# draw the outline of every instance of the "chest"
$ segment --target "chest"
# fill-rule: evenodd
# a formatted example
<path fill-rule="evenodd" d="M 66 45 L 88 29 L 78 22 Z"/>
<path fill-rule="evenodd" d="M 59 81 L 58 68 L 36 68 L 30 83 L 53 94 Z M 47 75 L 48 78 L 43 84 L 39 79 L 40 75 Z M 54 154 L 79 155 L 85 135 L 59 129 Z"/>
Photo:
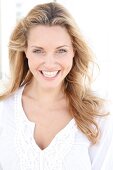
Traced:
<path fill-rule="evenodd" d="M 59 120 L 58 118 L 53 120 L 53 121 L 48 122 L 44 124 L 40 124 L 40 123 L 35 125 L 34 133 L 34 137 L 35 141 L 40 148 L 42 150 L 48 147 L 52 142 L 58 133 L 60 133 L 66 126 L 70 122 L 72 118 L 69 116 L 65 117 L 59 117 Z"/>
<path fill-rule="evenodd" d="M 34 135 L 33 133 L 36 144 L 40 147 L 41 151 L 42 150 L 49 146 L 49 145 L 54 139 L 57 134 L 69 123 L 72 118 L 72 117 L 69 113 L 67 107 L 66 107 L 63 105 L 54 108 L 49 110 L 42 108 L 39 107 L 35 104 L 30 105 L 30 102 L 27 100 L 26 99 L 23 103 L 23 105 L 24 111 L 27 117 L 30 121 L 35 122 Z"/>

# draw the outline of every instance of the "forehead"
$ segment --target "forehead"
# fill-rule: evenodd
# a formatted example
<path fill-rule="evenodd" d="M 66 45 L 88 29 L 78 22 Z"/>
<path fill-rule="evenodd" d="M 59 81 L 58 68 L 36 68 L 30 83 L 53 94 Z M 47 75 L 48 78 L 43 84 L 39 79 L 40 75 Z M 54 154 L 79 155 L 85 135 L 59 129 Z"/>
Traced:
<path fill-rule="evenodd" d="M 38 25 L 40 26 L 36 26 L 30 29 L 28 35 L 28 42 L 32 42 L 47 43 L 45 42 L 50 43 L 48 42 L 53 43 L 54 41 L 54 43 L 56 42 L 60 44 L 65 43 L 70 44 L 71 42 L 71 38 L 66 28 L 65 27 L 57 26 L 48 26 Z"/>

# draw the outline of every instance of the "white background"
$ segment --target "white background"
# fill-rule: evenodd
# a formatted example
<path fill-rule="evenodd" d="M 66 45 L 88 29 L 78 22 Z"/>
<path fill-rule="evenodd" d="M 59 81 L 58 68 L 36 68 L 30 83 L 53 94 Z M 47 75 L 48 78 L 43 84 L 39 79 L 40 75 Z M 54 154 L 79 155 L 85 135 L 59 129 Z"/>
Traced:
<path fill-rule="evenodd" d="M 64 5 L 70 12 L 74 17 L 81 30 L 82 34 L 84 35 L 93 51 L 94 52 L 97 59 L 97 63 L 99 64 L 100 68 L 100 72 L 96 80 L 93 85 L 93 88 L 104 97 L 111 98 L 113 98 L 113 74 L 112 76 L 113 70 L 113 18 L 112 20 L 113 12 L 113 7 L 112 0 L 84 0 L 86 1 L 80 0 L 58 0 L 56 1 Z M 6 78 L 6 74 L 8 73 L 8 51 L 7 49 L 9 37 L 11 33 L 11 32 L 16 24 L 16 18 L 18 19 L 26 15 L 29 10 L 35 5 L 39 3 L 48 2 L 52 2 L 49 0 L 34 0 L 30 1 L 26 0 L 12 0 L 10 1 L 6 0 L 2 0 L 0 1 L 1 7 L 0 8 L 1 13 L 0 17 L 1 21 L 0 26 L 0 41 L 2 42 L 0 45 L 0 51 L 2 58 L 2 70 L 3 78 Z"/>

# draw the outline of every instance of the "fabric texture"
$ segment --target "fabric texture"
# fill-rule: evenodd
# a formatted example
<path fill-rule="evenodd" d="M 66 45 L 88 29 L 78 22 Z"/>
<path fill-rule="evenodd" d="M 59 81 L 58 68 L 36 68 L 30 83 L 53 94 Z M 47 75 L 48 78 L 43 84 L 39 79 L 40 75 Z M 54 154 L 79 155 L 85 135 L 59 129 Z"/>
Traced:
<path fill-rule="evenodd" d="M 25 86 L 18 89 L 15 93 L 5 100 L 0 102 L 0 168 L 4 170 L 63 170 L 113 170 L 113 115 L 111 114 L 108 116 L 100 118 L 98 122 L 101 129 L 101 137 L 100 141 L 96 144 L 92 145 L 84 134 L 77 128 L 76 122 L 73 118 L 61 131 L 59 131 L 56 135 L 48 146 L 48 147 L 43 150 L 36 144 L 33 135 L 34 133 L 35 123 L 28 120 L 23 109 L 22 104 L 22 93 Z"/>

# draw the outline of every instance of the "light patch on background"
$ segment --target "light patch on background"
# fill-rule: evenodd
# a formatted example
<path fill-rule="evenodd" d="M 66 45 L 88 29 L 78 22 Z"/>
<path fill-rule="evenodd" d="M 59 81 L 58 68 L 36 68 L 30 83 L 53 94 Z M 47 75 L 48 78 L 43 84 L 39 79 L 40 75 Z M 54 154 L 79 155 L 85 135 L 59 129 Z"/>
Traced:
<path fill-rule="evenodd" d="M 113 84 L 113 74 L 112 76 L 113 70 L 113 56 L 112 52 L 113 31 L 113 23 L 112 18 L 113 14 L 112 5 L 112 0 L 84 0 L 86 1 L 80 0 L 66 0 L 58 0 L 56 1 L 62 4 L 68 9 L 75 19 L 82 33 L 88 42 L 90 47 L 91 47 L 96 57 L 98 63 L 100 67 L 100 72 L 96 80 L 93 85 L 94 90 L 97 91 L 101 95 L 106 98 L 113 98 L 112 96 L 113 88 L 112 90 Z M 16 17 L 18 20 L 27 14 L 32 7 L 39 3 L 50 2 L 52 1 L 48 0 L 37 0 L 39 1 L 34 0 L 30 1 L 24 0 L 15 0 L 9 1 L 5 0 L 1 0 L 1 7 L 2 11 L 1 22 L 2 22 L 1 27 L 1 39 L 2 43 L 0 46 L 1 50 L 0 50 L 2 58 L 2 71 L 3 77 L 7 78 L 8 68 L 8 54 L 7 49 L 8 41 L 10 34 L 14 27 L 16 23 Z"/>

